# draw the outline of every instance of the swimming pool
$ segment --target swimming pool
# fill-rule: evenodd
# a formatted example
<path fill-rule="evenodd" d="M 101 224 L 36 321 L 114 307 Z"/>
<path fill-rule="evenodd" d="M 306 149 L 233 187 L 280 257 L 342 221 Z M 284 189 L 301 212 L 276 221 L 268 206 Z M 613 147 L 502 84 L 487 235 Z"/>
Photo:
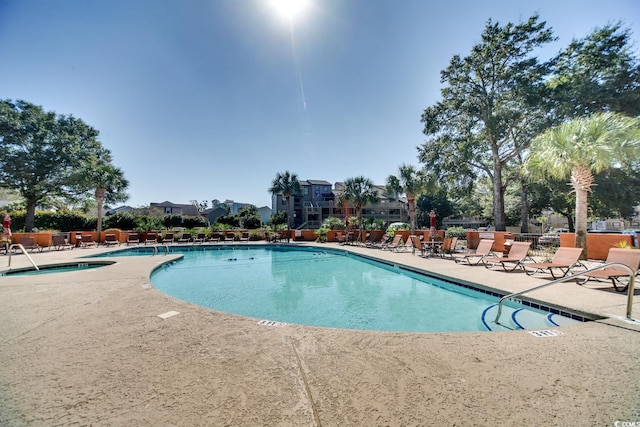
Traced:
<path fill-rule="evenodd" d="M 69 272 L 90 269 L 101 267 L 114 264 L 114 261 L 82 261 L 78 262 L 69 262 L 54 264 L 42 265 L 38 266 L 38 271 L 33 267 L 26 267 L 8 270 L 0 272 L 0 276 L 4 277 L 7 276 L 27 276 L 47 274 Z"/>
<path fill-rule="evenodd" d="M 212 250 L 187 248 L 181 260 L 161 267 L 152 274 L 151 280 L 156 288 L 176 298 L 224 312 L 273 321 L 334 328 L 418 332 L 457 331 L 477 331 L 555 327 L 577 322 L 566 317 L 513 303 L 507 303 L 503 316 L 512 319 L 503 326 L 494 325 L 495 307 L 500 295 L 482 292 L 396 266 L 384 264 L 342 251 L 270 246 L 247 247 L 219 246 Z M 129 251 L 126 255 L 132 255 L 137 251 Z"/>

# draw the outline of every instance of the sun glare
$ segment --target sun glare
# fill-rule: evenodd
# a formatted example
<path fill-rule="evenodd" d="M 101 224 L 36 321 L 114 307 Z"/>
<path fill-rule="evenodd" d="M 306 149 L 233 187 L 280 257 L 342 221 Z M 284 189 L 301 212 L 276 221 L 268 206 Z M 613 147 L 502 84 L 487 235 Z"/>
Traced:
<path fill-rule="evenodd" d="M 278 14 L 283 17 L 289 19 L 293 19 L 298 16 L 303 12 L 307 5 L 307 0 L 270 0 L 271 4 Z"/>

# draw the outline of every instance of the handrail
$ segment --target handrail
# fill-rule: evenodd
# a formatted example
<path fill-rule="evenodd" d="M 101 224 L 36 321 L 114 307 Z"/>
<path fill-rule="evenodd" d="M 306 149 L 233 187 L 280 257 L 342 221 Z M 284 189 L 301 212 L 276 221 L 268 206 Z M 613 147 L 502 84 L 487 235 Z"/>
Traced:
<path fill-rule="evenodd" d="M 161 247 L 165 248 L 165 254 L 168 255 L 169 253 L 169 249 L 168 245 L 154 245 L 153 247 L 152 256 L 156 255 L 158 252 L 158 248 Z"/>
<path fill-rule="evenodd" d="M 8 263 L 7 267 L 11 267 L 12 248 L 19 248 L 23 254 L 24 254 L 38 272 L 39 268 L 33 260 L 29 255 L 23 245 L 19 243 L 15 243 L 10 245 L 8 251 Z"/>
<path fill-rule="evenodd" d="M 627 265 L 620 262 L 613 262 L 609 263 L 606 263 L 596 267 L 568 276 L 559 278 L 554 280 L 528 289 L 507 295 L 501 298 L 498 304 L 498 311 L 494 323 L 499 324 L 499 319 L 501 315 L 503 302 L 507 300 L 519 295 L 558 283 L 569 281 L 590 272 L 600 270 L 610 266 L 617 265 L 624 267 L 629 273 L 629 283 L 627 291 L 628 292 L 627 299 L 627 308 L 626 317 L 631 320 L 631 315 L 634 291 L 635 277 L 636 272 Z"/>

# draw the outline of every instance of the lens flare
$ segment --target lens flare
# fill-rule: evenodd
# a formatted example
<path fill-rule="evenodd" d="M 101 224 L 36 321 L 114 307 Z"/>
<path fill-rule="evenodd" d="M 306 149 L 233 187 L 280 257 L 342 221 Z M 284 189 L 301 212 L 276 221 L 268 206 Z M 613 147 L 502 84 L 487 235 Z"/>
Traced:
<path fill-rule="evenodd" d="M 291 20 L 302 13 L 306 8 L 307 4 L 307 0 L 270 0 L 271 4 L 278 14 L 283 17 Z"/>

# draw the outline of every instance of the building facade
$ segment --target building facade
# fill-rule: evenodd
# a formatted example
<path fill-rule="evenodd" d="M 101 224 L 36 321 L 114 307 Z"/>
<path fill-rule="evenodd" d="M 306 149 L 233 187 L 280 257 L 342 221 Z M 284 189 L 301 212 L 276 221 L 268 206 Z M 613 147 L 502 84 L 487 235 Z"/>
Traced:
<path fill-rule="evenodd" d="M 349 203 L 341 207 L 335 202 L 344 190 L 344 182 L 336 182 L 334 186 L 326 180 L 299 180 L 303 193 L 292 197 L 293 203 L 289 207 L 285 198 L 280 195 L 272 195 L 272 208 L 273 214 L 289 209 L 292 228 L 316 229 L 320 227 L 324 220 L 330 217 L 334 217 L 342 219 L 356 215 L 355 208 Z M 363 219 L 382 220 L 388 225 L 394 222 L 409 222 L 409 215 L 406 200 L 393 198 L 386 194 L 384 186 L 374 186 L 378 192 L 379 202 L 363 207 L 362 215 Z"/>

